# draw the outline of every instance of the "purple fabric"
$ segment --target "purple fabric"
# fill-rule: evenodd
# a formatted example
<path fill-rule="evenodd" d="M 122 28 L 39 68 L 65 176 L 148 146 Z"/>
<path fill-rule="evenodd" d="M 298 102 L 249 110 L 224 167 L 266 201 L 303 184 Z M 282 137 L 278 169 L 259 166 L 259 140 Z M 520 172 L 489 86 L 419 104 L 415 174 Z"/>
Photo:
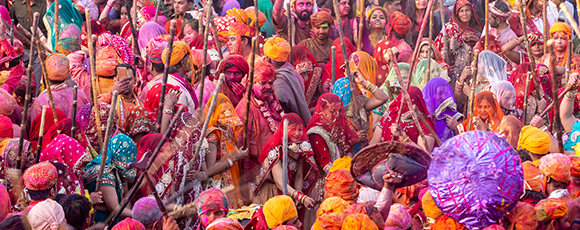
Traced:
<path fill-rule="evenodd" d="M 224 5 L 220 14 L 221 18 L 222 17 L 226 16 L 226 12 L 231 9 L 236 8 L 240 9 L 240 3 L 238 1 L 234 0 L 228 0 Z"/>
<path fill-rule="evenodd" d="M 493 133 L 476 130 L 459 135 L 450 139 L 441 146 L 433 151 L 433 159 L 428 173 L 429 191 L 439 209 L 446 215 L 462 224 L 469 229 L 482 229 L 492 224 L 497 224 L 505 215 L 513 210 L 523 192 L 523 172 L 520 158 L 512 146 L 504 138 Z"/>
<path fill-rule="evenodd" d="M 142 25 L 141 29 L 139 30 L 138 39 L 138 43 L 139 47 L 141 50 L 145 49 L 149 41 L 159 36 L 159 35 L 163 35 L 167 34 L 167 31 L 162 26 L 157 23 L 151 21 Z"/>
<path fill-rule="evenodd" d="M 161 26 L 163 26 L 161 27 L 165 26 L 165 24 L 169 21 L 168 18 L 162 15 L 158 15 L 157 23 Z M 153 19 L 155 18 L 149 20 L 150 22 L 155 20 Z"/>
<path fill-rule="evenodd" d="M 88 103 L 81 107 L 76 116 L 76 119 L 83 129 L 84 130 L 86 130 L 89 124 L 90 120 L 90 116 L 92 105 L 89 103 Z"/>
<path fill-rule="evenodd" d="M 448 115 L 455 118 L 460 118 L 464 116 L 457 112 L 456 105 L 452 89 L 446 80 L 436 77 L 438 78 L 432 78 L 425 86 L 422 91 L 425 101 L 426 106 L 434 122 L 436 132 L 440 139 L 444 142 L 448 139 L 454 136 L 453 131 L 447 126 L 445 116 Z M 438 111 L 443 111 L 435 114 L 439 107 L 443 107 Z M 444 101 L 446 104 L 442 105 Z"/>

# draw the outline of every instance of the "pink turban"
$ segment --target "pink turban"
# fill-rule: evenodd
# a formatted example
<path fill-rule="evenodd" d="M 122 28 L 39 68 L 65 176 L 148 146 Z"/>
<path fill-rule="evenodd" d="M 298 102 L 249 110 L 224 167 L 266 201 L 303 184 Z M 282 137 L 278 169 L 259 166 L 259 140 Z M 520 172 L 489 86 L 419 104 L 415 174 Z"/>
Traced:
<path fill-rule="evenodd" d="M 67 56 L 61 53 L 53 53 L 47 57 L 45 61 L 47 74 L 49 79 L 55 81 L 62 81 L 66 80 L 69 74 L 69 61 L 67 57 Z"/>

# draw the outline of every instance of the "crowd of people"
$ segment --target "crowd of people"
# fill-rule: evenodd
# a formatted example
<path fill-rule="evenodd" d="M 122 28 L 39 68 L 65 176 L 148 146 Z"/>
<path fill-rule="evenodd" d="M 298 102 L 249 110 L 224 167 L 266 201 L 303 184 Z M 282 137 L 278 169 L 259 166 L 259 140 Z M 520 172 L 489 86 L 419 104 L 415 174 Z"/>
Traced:
<path fill-rule="evenodd" d="M 580 229 L 580 95 L 580 56 L 577 52 L 579 1 L 563 0 L 451 0 L 216 0 L 212 1 L 184 0 L 40 0 L 0 1 L 0 229 L 19 230 L 93 229 L 131 230 L 226 229 L 266 230 L 303 229 L 414 229 Z M 32 13 L 39 13 L 37 24 Z"/>

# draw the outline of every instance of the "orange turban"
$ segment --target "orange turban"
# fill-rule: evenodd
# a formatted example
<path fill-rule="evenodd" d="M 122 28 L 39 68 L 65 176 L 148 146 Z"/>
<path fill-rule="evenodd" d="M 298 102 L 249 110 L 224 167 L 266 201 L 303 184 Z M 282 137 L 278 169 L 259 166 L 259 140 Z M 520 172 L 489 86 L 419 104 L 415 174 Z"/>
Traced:
<path fill-rule="evenodd" d="M 524 189 L 539 192 L 541 192 L 543 187 L 543 177 L 542 173 L 539 168 L 530 161 L 526 161 L 522 163 L 522 166 L 524 174 Z"/>
<path fill-rule="evenodd" d="M 164 25 L 164 29 L 166 30 L 168 36 L 169 36 L 170 30 L 171 21 L 174 20 L 176 21 L 176 24 L 175 37 L 181 39 L 182 37 L 181 30 L 183 22 L 182 23 L 181 19 L 175 18 L 170 20 Z"/>
<path fill-rule="evenodd" d="M 539 168 L 545 177 L 550 177 L 559 182 L 569 183 L 570 177 L 570 172 L 571 162 L 569 158 L 565 155 L 560 153 L 554 153 L 546 155 L 539 160 Z"/>
<path fill-rule="evenodd" d="M 571 174 L 571 177 L 580 177 L 580 156 L 569 156 L 571 162 L 571 166 L 570 170 Z"/>
<path fill-rule="evenodd" d="M 432 219 L 436 219 L 443 215 L 442 211 L 437 207 L 435 202 L 434 202 L 433 198 L 429 192 L 427 191 L 424 195 L 421 200 L 422 202 L 422 207 L 424 211 L 426 216 Z"/>
<path fill-rule="evenodd" d="M 290 45 L 285 39 L 278 37 L 272 37 L 265 40 L 265 43 L 263 48 L 265 56 L 266 56 L 271 59 L 278 62 L 286 62 L 291 51 L 291 49 Z"/>
<path fill-rule="evenodd" d="M 378 228 L 374 222 L 366 215 L 364 214 L 358 213 L 356 214 L 351 214 L 346 217 L 343 223 L 342 228 L 344 230 L 378 230 Z"/>
<path fill-rule="evenodd" d="M 345 213 L 350 214 L 360 213 L 363 214 L 368 215 L 371 220 L 376 224 L 379 229 L 382 229 L 386 226 L 385 221 L 380 213 L 380 211 L 370 203 L 366 202 L 367 203 L 356 203 L 351 205 L 346 209 Z M 405 218 L 401 215 L 400 209 L 394 208 L 395 204 L 394 203 L 391 207 L 389 215 L 390 217 L 392 213 L 393 218 Z M 407 217 L 408 215 L 410 223 L 411 218 L 407 212 Z M 403 208 L 406 213 L 406 209 L 401 206 L 402 210 Z M 405 221 L 404 219 L 400 221 Z"/>
<path fill-rule="evenodd" d="M 254 83 L 262 81 L 267 81 L 276 80 L 277 76 L 275 71 L 273 67 L 269 62 L 264 61 L 260 61 L 255 64 L 254 81 Z"/>
<path fill-rule="evenodd" d="M 321 203 L 319 208 L 317 212 L 317 217 L 323 214 L 329 213 L 340 212 L 344 212 L 348 208 L 350 204 L 346 201 L 341 198 L 337 197 L 331 197 L 327 199 L 326 199 Z"/>
<path fill-rule="evenodd" d="M 294 201 L 288 196 L 284 195 L 280 195 L 269 199 L 263 206 L 263 213 L 265 217 L 267 224 L 269 228 L 273 228 L 283 224 L 285 222 L 294 218 L 298 215 L 296 207 Z"/>
<path fill-rule="evenodd" d="M 568 212 L 567 204 L 564 200 L 553 198 L 549 198 L 539 201 L 534 208 L 536 212 L 538 222 L 539 221 L 547 221 L 557 219 L 565 216 Z"/>
<path fill-rule="evenodd" d="M 389 19 L 389 23 L 391 26 L 392 30 L 394 30 L 398 33 L 402 35 L 406 35 L 411 29 L 412 26 L 412 22 L 409 17 L 402 13 L 398 11 L 394 11 L 390 16 Z"/>
<path fill-rule="evenodd" d="M 329 173 L 333 172 L 337 170 L 342 169 L 349 171 L 350 171 L 351 164 L 352 158 L 345 156 L 334 161 L 331 168 L 330 167 Z"/>
<path fill-rule="evenodd" d="M 254 24 L 255 22 L 254 17 L 255 19 L 255 14 L 254 7 L 249 7 L 245 9 L 246 14 L 247 13 L 249 20 L 250 18 L 249 26 L 255 26 Z M 258 10 L 258 26 L 261 27 L 265 24 L 266 20 L 266 16 L 262 12 Z"/>
<path fill-rule="evenodd" d="M 115 75 L 115 69 L 117 65 L 123 63 L 122 59 L 118 54 L 116 50 L 111 46 L 105 46 L 96 51 L 96 74 L 101 76 L 108 77 Z"/>
<path fill-rule="evenodd" d="M 563 32 L 568 35 L 568 39 L 570 39 L 572 35 L 572 28 L 567 24 L 563 22 L 556 22 L 551 26 L 549 31 L 551 39 L 553 37 L 555 33 L 559 32 Z"/>
<path fill-rule="evenodd" d="M 250 19 L 251 16 L 249 15 L 248 14 L 245 10 L 236 8 L 233 8 L 226 11 L 226 15 L 234 17 L 237 22 L 242 23 L 246 25 L 249 25 Z"/>
<path fill-rule="evenodd" d="M 328 174 L 325 185 L 325 199 L 333 196 L 340 197 L 346 201 L 350 203 L 356 202 L 359 193 L 359 189 L 357 183 L 354 179 L 349 171 L 341 169 Z"/>
<path fill-rule="evenodd" d="M 318 12 L 311 15 L 310 18 L 311 25 L 314 27 L 327 27 L 331 26 L 333 23 L 333 18 L 331 14 L 325 11 L 318 11 Z"/>
<path fill-rule="evenodd" d="M 431 227 L 431 230 L 468 230 L 463 225 L 445 215 L 440 216 Z"/>
<path fill-rule="evenodd" d="M 230 28 L 228 34 L 230 36 L 239 36 L 239 37 L 243 36 L 247 37 L 251 37 L 255 36 L 255 31 L 256 33 L 255 27 L 246 25 L 246 24 L 238 22 L 234 22 L 230 24 Z"/>
<path fill-rule="evenodd" d="M 202 68 L 203 60 L 203 50 L 201 49 L 191 49 L 190 52 L 190 62 L 192 70 L 196 69 L 199 70 Z M 206 65 L 209 65 L 211 62 L 211 58 L 209 55 L 209 53 L 206 53 Z"/>
<path fill-rule="evenodd" d="M 341 212 L 335 212 L 333 213 L 327 213 L 322 215 L 318 217 L 316 221 L 312 227 L 312 230 L 340 230 L 347 215 L 345 213 Z"/>
<path fill-rule="evenodd" d="M 45 61 L 46 67 L 46 71 L 49 79 L 55 81 L 63 81 L 68 78 L 69 72 L 69 62 L 68 58 L 64 54 L 55 52 L 47 57 Z"/>
<path fill-rule="evenodd" d="M 536 212 L 534 208 L 531 204 L 524 202 L 518 202 L 515 207 L 507 216 L 510 223 L 514 225 L 515 229 L 520 230 L 535 230 L 538 226 L 538 222 Z"/>
<path fill-rule="evenodd" d="M 531 126 L 524 126 L 521 131 L 518 143 L 520 149 L 525 149 L 532 153 L 537 154 L 543 155 L 548 153 L 550 148 L 550 134 L 535 127 Z"/>
<path fill-rule="evenodd" d="M 189 54 L 190 50 L 189 46 L 184 42 L 179 41 L 175 41 L 173 44 L 173 48 L 170 59 L 170 66 L 173 66 L 177 64 L 188 54 Z M 168 49 L 167 48 L 163 51 L 162 56 L 162 60 L 165 65 L 166 63 L 166 58 L 168 53 Z"/>

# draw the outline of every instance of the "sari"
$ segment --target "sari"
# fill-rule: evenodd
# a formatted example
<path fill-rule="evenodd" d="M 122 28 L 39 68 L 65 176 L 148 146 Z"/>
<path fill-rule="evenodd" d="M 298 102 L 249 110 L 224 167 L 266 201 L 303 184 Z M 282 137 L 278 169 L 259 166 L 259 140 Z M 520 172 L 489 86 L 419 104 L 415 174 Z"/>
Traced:
<path fill-rule="evenodd" d="M 440 78 L 444 79 L 448 82 L 452 81 L 448 76 L 443 74 L 444 72 L 440 65 L 436 61 L 432 59 L 424 59 L 419 61 L 414 73 L 413 74 L 412 78 L 419 84 L 419 88 L 423 89 L 428 82 L 429 81 L 434 78 Z M 429 60 L 430 61 L 429 72 L 428 71 Z"/>
<path fill-rule="evenodd" d="M 231 158 L 237 151 L 237 137 L 243 128 L 243 122 L 239 117 L 229 99 L 223 94 L 218 94 L 215 108 L 212 113 L 211 117 L 207 117 L 210 111 L 209 110 L 213 97 L 209 98 L 208 102 L 204 109 L 202 117 L 209 119 L 208 128 L 205 137 L 209 143 L 214 144 L 217 148 L 216 163 L 222 159 Z M 232 185 L 240 189 L 240 162 L 235 162 L 233 166 L 213 176 L 206 182 L 208 187 L 222 189 Z M 235 191 L 229 192 L 226 195 L 230 204 L 234 209 L 241 208 L 243 205 L 241 194 L 237 188 Z M 224 118 L 219 118 L 221 114 Z"/>
<path fill-rule="evenodd" d="M 391 131 L 391 125 L 396 123 L 399 109 L 402 108 L 399 124 L 408 137 L 411 142 L 418 143 L 418 137 L 420 136 L 420 132 L 418 128 L 420 128 L 425 135 L 431 135 L 423 122 L 419 122 L 421 127 L 416 127 L 415 123 L 413 122 L 412 113 L 416 112 L 418 116 L 423 116 L 428 125 L 430 125 L 435 131 L 435 127 L 433 121 L 430 116 L 421 90 L 417 87 L 413 86 L 409 86 L 408 92 L 414 107 L 411 109 L 404 99 L 401 93 L 389 106 L 389 108 L 381 120 L 378 125 L 382 129 L 381 142 L 393 140 L 393 137 Z M 405 142 L 405 137 L 400 137 L 400 141 Z M 400 107 L 403 102 L 404 106 Z"/>
<path fill-rule="evenodd" d="M 57 180 L 55 184 L 55 189 L 57 194 L 64 194 L 68 195 L 75 194 L 85 195 L 84 185 L 83 181 L 78 178 L 76 174 L 72 173 L 69 166 L 61 162 L 56 160 L 52 160 L 48 161 L 46 160 L 41 160 L 41 162 L 48 162 L 54 166 L 57 170 L 58 176 Z M 66 184 L 65 181 L 69 181 Z"/>
<path fill-rule="evenodd" d="M 242 79 L 235 79 L 234 76 L 226 76 L 225 80 L 227 84 L 223 85 L 220 89 L 220 92 L 230 99 L 235 108 L 245 95 L 246 87 L 241 84 L 243 78 L 247 75 L 249 71 L 249 67 L 248 63 L 242 56 L 238 55 L 230 55 L 230 56 L 221 61 L 218 67 L 217 75 L 224 73 L 229 69 L 234 67 L 238 69 L 242 73 Z"/>
<path fill-rule="evenodd" d="M 321 81 L 322 67 L 321 69 L 312 55 L 306 47 L 302 45 L 297 45 L 292 47 L 292 63 L 297 72 L 304 78 L 304 87 L 305 99 L 308 106 L 309 104 L 309 108 L 313 108 L 316 104 L 317 99 L 320 95 L 321 89 Z"/>
<path fill-rule="evenodd" d="M 85 131 L 86 137 L 91 147 L 93 147 L 97 154 L 100 154 L 102 149 L 101 143 L 99 142 L 98 135 L 98 130 L 100 130 L 102 138 L 109 138 L 114 136 L 118 133 L 116 122 L 113 123 L 112 131 L 110 137 L 105 137 L 106 133 L 107 123 L 110 111 L 110 105 L 105 103 L 98 103 L 98 114 L 100 121 L 100 127 L 97 126 L 94 109 L 91 104 L 87 104 L 80 109 L 77 115 L 76 119 Z M 119 120 L 117 115 L 115 112 L 113 119 L 115 121 Z"/>
<path fill-rule="evenodd" d="M 0 184 L 0 222 L 2 222 L 8 215 L 8 214 L 12 213 L 11 208 L 12 205 L 11 204 L 10 195 L 7 190 L 5 186 Z"/>
<path fill-rule="evenodd" d="M 507 63 L 503 58 L 489 50 L 485 50 L 478 54 L 478 73 L 476 93 L 485 90 L 490 86 L 500 81 L 507 81 L 507 73 L 506 69 Z"/>
<path fill-rule="evenodd" d="M 468 127 L 468 119 L 464 120 L 463 127 L 465 127 L 465 131 L 469 131 L 476 130 L 476 123 L 475 119 L 478 119 L 480 115 L 480 109 L 478 109 L 479 105 L 484 101 L 489 103 L 489 108 L 487 112 L 489 116 L 489 120 L 488 124 L 490 125 L 491 132 L 498 132 L 498 128 L 502 120 L 504 115 L 499 104 L 495 98 L 493 93 L 490 91 L 482 91 L 477 94 L 475 98 L 475 102 L 473 108 L 473 115 L 474 119 L 471 127 Z"/>
<path fill-rule="evenodd" d="M 58 17 L 59 19 L 59 33 L 61 33 L 67 28 L 71 25 L 75 25 L 79 28 L 81 28 L 82 24 L 85 20 L 85 19 L 75 7 L 75 5 L 69 0 L 59 1 Z M 54 21 L 55 6 L 54 1 L 48 8 L 43 18 L 43 21 L 47 30 L 48 44 L 46 45 L 54 51 L 57 41 L 55 41 L 55 32 L 53 27 Z"/>
<path fill-rule="evenodd" d="M 71 135 L 72 118 L 65 118 L 57 123 L 57 124 L 50 127 L 43 137 L 43 141 L 42 150 L 44 150 L 59 134 L 64 134 L 73 138 L 77 141 L 86 152 L 91 154 L 92 156 L 96 156 L 97 154 L 90 144 L 88 142 L 83 128 L 77 120 L 75 127 L 75 136 Z"/>
<path fill-rule="evenodd" d="M 17 160 L 18 152 L 19 138 L 15 138 L 9 139 L 7 138 L 0 142 L 0 158 L 3 160 L 0 160 L 0 184 L 4 185 L 8 191 L 12 191 L 15 185 L 19 183 L 18 181 L 12 181 L 10 175 L 9 177 L 10 170 L 21 170 L 17 168 Z M 12 194 L 11 199 L 12 207 L 11 205 L 12 212 L 16 213 L 26 208 L 28 204 L 26 196 L 24 192 L 17 195 Z M 23 145 L 23 149 L 24 153 L 22 154 L 23 158 L 26 157 L 24 163 L 23 168 L 25 169 L 35 164 L 35 153 L 32 149 L 30 141 L 24 140 Z"/>
<path fill-rule="evenodd" d="M 448 127 L 446 121 L 446 114 L 458 121 L 464 118 L 464 115 L 458 112 L 452 88 L 447 81 L 442 78 L 432 78 L 426 85 L 422 92 L 425 99 L 425 104 L 427 109 L 431 115 L 437 135 L 441 140 L 443 142 L 457 134 L 453 132 L 453 130 Z"/>
<path fill-rule="evenodd" d="M 60 134 L 42 151 L 39 157 L 39 162 L 50 161 L 56 161 L 64 163 L 70 171 L 69 177 L 71 184 L 66 189 L 67 194 L 73 194 L 75 193 L 84 195 L 84 184 L 82 180 L 82 167 L 93 159 L 89 153 L 76 140 L 64 134 Z"/>
<path fill-rule="evenodd" d="M 335 67 L 335 71 L 336 75 L 334 80 L 336 80 L 346 76 L 345 71 L 345 57 L 344 57 L 340 39 L 335 39 L 331 46 L 336 47 L 336 56 L 335 58 L 336 62 Z M 321 85 L 324 85 L 327 80 L 332 80 L 332 64 L 328 64 L 324 66 L 322 76 L 322 80 Z M 351 54 L 357 50 L 349 39 L 344 38 L 345 42 L 345 46 L 346 52 L 347 57 L 350 57 Z"/>
<path fill-rule="evenodd" d="M 130 136 L 137 144 L 136 136 L 141 133 L 152 133 L 156 132 L 155 123 L 153 123 L 154 117 L 158 115 L 149 113 L 147 109 L 142 106 L 138 105 L 128 108 L 126 112 L 122 109 L 116 110 L 121 113 L 119 117 L 122 118 L 123 124 L 119 127 L 121 127 L 123 132 Z"/>
<path fill-rule="evenodd" d="M 445 61 L 444 57 L 439 51 L 434 42 L 431 42 L 431 56 L 430 58 L 434 60 L 440 65 L 443 70 L 447 70 L 449 67 Z M 422 47 L 430 44 L 429 41 L 430 40 L 427 36 L 427 38 L 422 38 L 418 50 L 420 51 Z M 418 56 L 416 61 L 420 61 L 427 57 L 424 57 Z M 419 54 L 414 54 L 417 55 L 421 55 Z"/>
<path fill-rule="evenodd" d="M 544 98 L 549 105 L 552 101 L 552 79 L 550 74 L 546 74 L 541 76 L 538 75 L 540 81 L 538 87 L 540 87 L 539 92 L 543 95 L 537 95 L 536 85 L 531 78 L 528 91 L 527 115 L 526 116 L 528 120 L 532 119 L 534 115 L 540 112 L 538 106 L 538 101 Z M 512 74 L 509 80 L 511 82 L 515 89 L 516 94 L 515 107 L 523 111 L 525 98 L 526 98 L 525 89 L 526 82 L 527 76 L 527 72 L 531 71 L 531 67 L 529 63 L 525 61 L 525 63 L 520 64 Z M 535 70 L 542 66 L 541 64 L 537 64 Z M 529 122 L 530 121 L 524 121 L 524 123 Z M 536 100 L 531 100 L 532 97 Z"/>
<path fill-rule="evenodd" d="M 510 144 L 514 149 L 517 149 L 518 147 L 519 138 L 521 130 L 524 126 L 522 122 L 517 117 L 509 115 L 505 115 L 503 119 L 498 128 L 498 133 L 504 136 Z"/>
<path fill-rule="evenodd" d="M 493 92 L 498 101 L 504 115 L 510 115 L 514 116 L 520 120 L 522 119 L 523 112 L 515 106 L 516 90 L 512 84 L 508 81 L 498 81 L 491 86 L 490 91 Z"/>
<path fill-rule="evenodd" d="M 264 204 L 269 199 L 277 195 L 281 195 L 282 191 L 278 189 L 274 182 L 267 182 L 267 179 L 276 163 L 281 162 L 283 155 L 282 145 L 284 130 L 282 121 L 277 130 L 264 146 L 261 151 L 259 156 L 259 160 L 261 164 L 261 168 L 257 176 L 252 182 L 252 191 L 254 195 L 254 203 Z M 305 194 L 309 194 L 311 190 L 314 186 L 318 178 L 318 169 L 315 162 L 312 149 L 306 132 L 304 132 L 297 142 L 288 143 L 289 154 L 288 155 L 288 185 L 294 187 L 295 176 L 298 172 L 300 162 L 305 161 L 303 172 L 303 187 L 301 191 Z M 282 120 L 288 119 L 288 133 L 293 133 L 295 129 L 301 128 L 303 121 L 297 114 L 289 113 L 284 116 Z"/>
<path fill-rule="evenodd" d="M 146 55 L 147 54 L 147 50 L 146 49 L 149 42 L 151 40 L 158 37 L 159 35 L 163 35 L 167 34 L 167 33 L 164 28 L 157 23 L 155 22 L 147 22 L 141 26 L 141 28 L 139 31 L 138 42 L 140 50 L 142 55 Z"/>
<path fill-rule="evenodd" d="M 31 142 L 34 153 L 35 151 L 36 153 L 37 145 L 39 138 L 41 126 L 42 114 L 38 114 L 32 121 L 32 122 L 29 135 L 29 141 Z M 43 129 L 43 133 L 46 133 L 47 130 L 55 124 L 55 119 L 53 115 L 51 107 L 46 109 L 45 119 L 45 123 Z M 62 120 L 66 118 L 66 116 L 61 110 L 57 109 L 56 108 L 56 112 L 57 118 L 56 117 L 57 122 Z M 89 105 L 91 104 L 86 104 Z"/>

